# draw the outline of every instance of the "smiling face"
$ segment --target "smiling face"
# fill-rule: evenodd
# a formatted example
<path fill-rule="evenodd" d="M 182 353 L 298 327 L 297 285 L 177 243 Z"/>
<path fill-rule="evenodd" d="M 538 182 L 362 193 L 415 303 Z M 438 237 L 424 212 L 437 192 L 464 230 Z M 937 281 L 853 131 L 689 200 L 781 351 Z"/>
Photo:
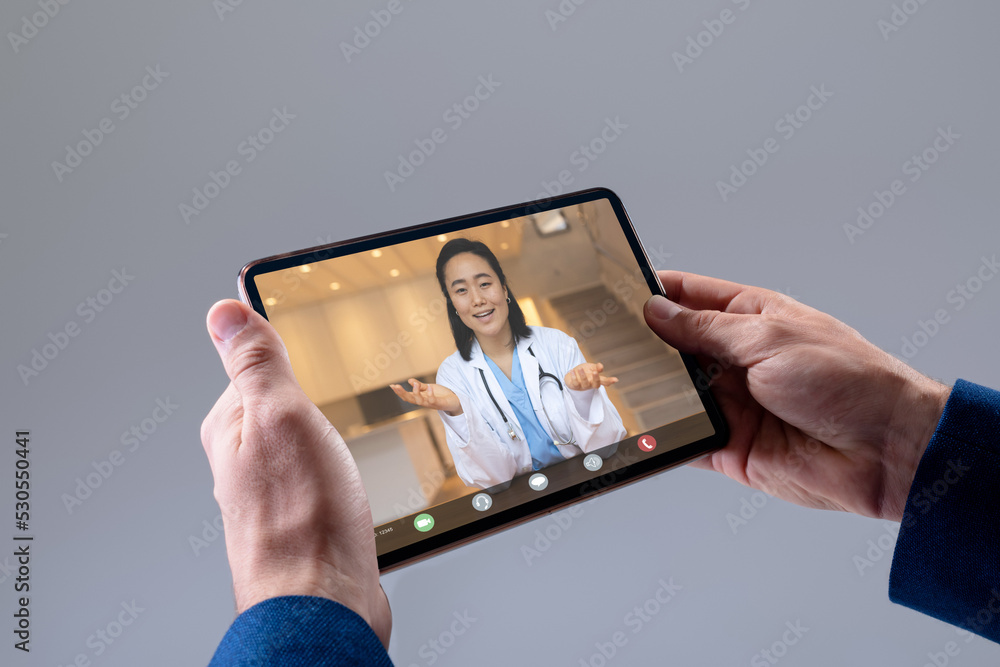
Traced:
<path fill-rule="evenodd" d="M 456 255 L 446 263 L 444 270 L 444 283 L 451 301 L 461 320 L 474 334 L 482 345 L 483 337 L 490 338 L 500 336 L 505 344 L 512 337 L 508 317 L 507 291 L 488 261 L 476 254 L 465 252 Z"/>

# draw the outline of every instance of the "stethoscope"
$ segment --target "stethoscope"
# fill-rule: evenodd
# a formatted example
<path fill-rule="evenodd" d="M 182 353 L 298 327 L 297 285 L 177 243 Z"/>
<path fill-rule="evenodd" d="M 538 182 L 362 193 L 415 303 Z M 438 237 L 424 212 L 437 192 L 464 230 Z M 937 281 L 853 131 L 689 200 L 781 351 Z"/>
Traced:
<path fill-rule="evenodd" d="M 518 437 L 506 415 L 495 398 L 487 383 L 484 370 L 479 368 L 482 383 L 495 407 L 504 421 L 509 437 L 517 441 Z M 576 444 L 571 432 L 570 437 L 566 438 L 557 433 L 543 401 L 542 402 L 542 410 L 551 432 L 555 436 L 554 445 L 572 445 Z M 563 390 L 563 383 L 554 375 L 544 371 L 539 362 L 539 395 L 541 395 L 542 384 L 547 379 L 555 382 L 561 394 Z M 529 346 L 528 353 L 538 361 L 533 351 Z"/>

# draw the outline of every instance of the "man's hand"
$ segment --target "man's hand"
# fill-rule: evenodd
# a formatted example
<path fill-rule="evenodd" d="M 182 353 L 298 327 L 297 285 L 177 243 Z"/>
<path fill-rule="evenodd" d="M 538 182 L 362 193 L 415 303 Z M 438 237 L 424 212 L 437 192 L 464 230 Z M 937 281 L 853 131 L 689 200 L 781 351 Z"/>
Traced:
<path fill-rule="evenodd" d="M 609 386 L 618 382 L 618 378 L 614 377 L 607 377 L 601 374 L 605 368 L 602 363 L 587 363 L 580 364 L 569 371 L 564 377 L 564 384 L 569 388 L 573 390 L 580 391 L 596 389 L 602 386 Z"/>
<path fill-rule="evenodd" d="M 340 435 L 298 386 L 281 339 L 265 319 L 240 302 L 229 300 L 217 303 L 208 313 L 208 328 L 231 382 L 202 424 L 202 440 L 215 480 L 214 495 L 221 509 L 238 613 L 268 598 L 286 595 L 307 595 L 329 598 L 347 606 L 366 620 L 384 644 L 388 646 L 392 614 L 380 585 L 370 507 L 354 460 Z"/>
<path fill-rule="evenodd" d="M 873 345 L 844 323 L 779 293 L 691 274 L 663 270 L 659 275 L 670 301 L 656 295 L 644 306 L 647 323 L 662 339 L 679 350 L 699 355 L 702 367 L 712 370 L 712 390 L 731 428 L 729 445 L 694 464 L 699 467 L 714 469 L 750 487 L 808 507 L 843 510 L 871 517 L 900 521 L 916 468 L 944 409 L 951 389 L 926 377 Z"/>

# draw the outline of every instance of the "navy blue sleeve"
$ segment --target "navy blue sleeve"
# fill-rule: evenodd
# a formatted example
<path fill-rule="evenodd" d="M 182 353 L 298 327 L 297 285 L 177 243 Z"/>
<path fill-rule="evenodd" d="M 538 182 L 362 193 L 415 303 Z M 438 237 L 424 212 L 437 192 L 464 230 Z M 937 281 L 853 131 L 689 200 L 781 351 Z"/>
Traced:
<path fill-rule="evenodd" d="M 1000 643 L 1000 392 L 960 380 L 954 386 L 940 421 L 918 468 L 909 494 L 893 559 L 888 593 L 892 601 Z"/>
<path fill-rule="evenodd" d="M 346 607 L 329 599 L 306 596 L 285 596 L 265 600 L 240 614 L 229 628 L 211 661 L 210 667 L 278 666 L 285 667 L 378 666 L 393 667 L 388 655 L 375 633 L 361 617 Z"/>

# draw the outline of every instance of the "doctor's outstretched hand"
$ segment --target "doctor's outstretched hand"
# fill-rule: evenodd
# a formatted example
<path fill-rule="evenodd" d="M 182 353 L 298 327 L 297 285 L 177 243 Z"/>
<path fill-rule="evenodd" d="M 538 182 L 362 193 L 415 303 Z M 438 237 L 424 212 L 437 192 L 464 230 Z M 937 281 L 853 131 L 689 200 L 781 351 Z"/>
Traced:
<path fill-rule="evenodd" d="M 266 599 L 288 595 L 307 595 L 333 599 L 354 611 L 370 625 L 384 645 L 388 645 L 391 626 L 391 612 L 380 583 L 370 509 L 356 465 L 343 439 L 299 387 L 279 335 L 263 317 L 238 301 L 228 300 L 214 304 L 207 317 L 208 330 L 231 382 L 202 424 L 202 440 L 215 480 L 214 495 L 221 509 L 238 613 Z"/>
<path fill-rule="evenodd" d="M 847 511 L 870 517 L 900 521 L 918 463 L 930 441 L 951 389 L 921 374 L 864 339 L 858 332 L 832 317 L 776 292 L 682 272 L 658 272 L 669 299 L 654 295 L 645 306 L 646 322 L 662 339 L 679 350 L 697 355 L 732 431 L 728 445 L 693 464 L 720 472 L 750 487 L 808 507 Z"/>
<path fill-rule="evenodd" d="M 565 385 L 572 390 L 581 391 L 592 389 L 596 389 L 602 386 L 609 386 L 618 382 L 618 378 L 601 375 L 605 366 L 601 363 L 592 363 L 588 362 L 580 364 L 572 369 L 565 375 L 564 380 Z"/>
<path fill-rule="evenodd" d="M 423 383 L 411 377 L 408 381 L 413 391 L 408 391 L 398 384 L 391 384 L 390 387 L 400 398 L 409 403 L 430 409 L 443 411 L 453 416 L 457 416 L 463 413 L 461 403 L 458 397 L 453 391 L 442 385 Z"/>

